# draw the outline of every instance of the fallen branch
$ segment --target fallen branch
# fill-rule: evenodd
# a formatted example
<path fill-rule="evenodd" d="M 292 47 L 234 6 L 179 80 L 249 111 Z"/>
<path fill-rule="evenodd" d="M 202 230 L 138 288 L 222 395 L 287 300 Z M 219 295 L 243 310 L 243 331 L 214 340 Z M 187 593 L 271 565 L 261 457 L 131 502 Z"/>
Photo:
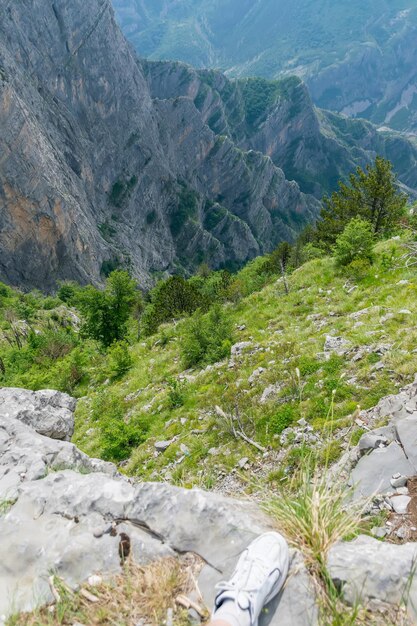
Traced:
<path fill-rule="evenodd" d="M 175 600 L 178 605 L 188 610 L 190 608 L 197 612 L 197 613 L 201 618 L 205 618 L 206 614 L 203 608 L 199 605 L 184 595 L 179 595 Z"/>
<path fill-rule="evenodd" d="M 92 603 L 96 603 L 99 602 L 99 598 L 86 590 L 83 588 L 81 588 L 79 593 L 86 599 L 90 602 Z"/>
<path fill-rule="evenodd" d="M 253 446 L 261 452 L 264 453 L 268 450 L 253 440 L 249 438 L 246 434 L 241 431 L 236 431 L 236 435 L 243 439 L 244 441 Z"/>
<path fill-rule="evenodd" d="M 225 413 L 219 406 L 215 406 L 215 410 L 218 416 L 224 419 L 232 434 L 236 439 L 239 438 L 243 439 L 245 442 L 255 447 L 259 452 L 265 453 L 266 449 L 246 435 L 243 429 L 243 427 L 237 407 L 236 408 L 236 417 Z M 234 425 L 236 421 L 238 428 Z"/>

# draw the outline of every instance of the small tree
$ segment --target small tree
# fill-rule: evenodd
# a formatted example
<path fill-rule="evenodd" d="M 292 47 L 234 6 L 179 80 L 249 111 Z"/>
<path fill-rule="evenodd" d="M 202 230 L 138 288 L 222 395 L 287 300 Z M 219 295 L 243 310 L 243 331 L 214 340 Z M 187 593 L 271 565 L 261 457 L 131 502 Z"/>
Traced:
<path fill-rule="evenodd" d="M 389 234 L 406 214 L 407 196 L 399 191 L 397 181 L 392 169 L 392 165 L 387 159 L 377 156 L 374 165 L 367 165 L 364 171 L 360 166 L 350 177 L 348 184 L 339 183 L 339 190 L 323 200 L 323 206 L 320 217 L 316 227 L 316 238 L 324 244 L 332 244 L 352 218 L 359 217 L 369 222 L 373 232 L 376 236 Z"/>
<path fill-rule="evenodd" d="M 197 365 L 217 362 L 229 355 L 232 342 L 232 327 L 230 319 L 221 306 L 217 303 L 212 308 L 208 314 L 204 315 L 198 309 L 185 325 L 181 345 L 181 351 L 184 367 L 188 368 Z"/>
<path fill-rule="evenodd" d="M 204 305 L 202 297 L 197 288 L 189 281 L 180 276 L 171 276 L 171 277 L 157 284 L 150 294 L 150 302 L 146 307 L 142 319 L 142 327 L 143 331 L 146 335 L 150 335 L 156 332 L 160 324 L 184 315 L 193 313 L 198 307 Z"/>
<path fill-rule="evenodd" d="M 79 292 L 77 299 L 80 310 L 84 318 L 83 332 L 86 336 L 99 341 L 106 347 L 110 346 L 114 341 L 121 341 L 126 336 L 128 319 L 134 305 L 137 295 L 135 282 L 131 278 L 128 272 L 121 270 L 115 270 L 108 277 L 104 291 L 99 290 L 91 286 L 87 286 Z"/>
<path fill-rule="evenodd" d="M 374 235 L 372 231 L 372 227 L 370 223 L 359 218 L 356 218 L 350 221 L 341 235 L 337 239 L 334 251 L 335 253 L 335 261 L 337 266 L 346 266 L 355 261 L 363 261 L 372 262 L 373 258 L 373 253 Z"/>

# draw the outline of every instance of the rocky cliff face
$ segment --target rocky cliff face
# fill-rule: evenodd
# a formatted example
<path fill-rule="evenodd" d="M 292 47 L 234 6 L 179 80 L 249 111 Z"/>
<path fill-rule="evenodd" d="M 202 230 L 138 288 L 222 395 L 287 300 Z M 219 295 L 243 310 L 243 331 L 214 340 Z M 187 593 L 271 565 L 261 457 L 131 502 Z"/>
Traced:
<path fill-rule="evenodd" d="M 317 215 L 319 197 L 330 190 L 358 164 L 363 165 L 379 153 L 392 159 L 404 185 L 417 189 L 416 147 L 413 141 L 388 133 L 378 133 L 369 123 L 351 121 L 315 109 L 303 83 L 293 77 L 282 81 L 231 81 L 217 71 L 195 71 L 183 64 L 139 62 L 116 24 L 109 0 L 67 3 L 63 0 L 25 0 L 2 7 L 0 26 L 0 280 L 26 288 L 53 289 L 58 279 L 100 282 L 105 274 L 118 265 L 127 266 L 144 287 L 162 273 L 194 271 L 203 260 L 215 268 L 235 268 L 260 253 L 268 252 L 282 240 L 291 240 L 302 227 Z"/>
<path fill-rule="evenodd" d="M 25 287 L 52 288 L 57 279 L 100 280 L 103 273 L 120 263 L 127 265 L 144 285 L 150 282 L 152 273 L 194 268 L 205 259 L 214 267 L 240 264 L 259 253 L 270 249 L 282 239 L 292 238 L 297 230 L 315 215 L 318 203 L 302 194 L 295 183 L 287 181 L 282 171 L 266 156 L 245 152 L 230 139 L 220 138 L 211 130 L 190 98 L 182 97 L 154 100 L 141 66 L 114 21 L 113 11 L 108 0 L 81 2 L 26 0 L 3 7 L 0 23 L 0 200 L 2 209 L 0 217 L 0 279 Z"/>
<path fill-rule="evenodd" d="M 364 120 L 355 120 L 316 108 L 305 84 L 299 78 L 291 77 L 275 81 L 260 79 L 229 80 L 220 72 L 209 70 L 196 70 L 181 63 L 142 61 L 153 98 L 169 100 L 179 96 L 192 99 L 205 124 L 222 140 L 230 139 L 244 151 L 254 151 L 266 155 L 284 172 L 287 179 L 295 180 L 303 193 L 319 197 L 336 189 L 339 180 L 343 179 L 359 165 L 363 167 L 379 153 L 392 161 L 401 181 L 411 194 L 415 195 L 417 187 L 417 144 L 415 140 L 390 131 L 381 132 Z"/>

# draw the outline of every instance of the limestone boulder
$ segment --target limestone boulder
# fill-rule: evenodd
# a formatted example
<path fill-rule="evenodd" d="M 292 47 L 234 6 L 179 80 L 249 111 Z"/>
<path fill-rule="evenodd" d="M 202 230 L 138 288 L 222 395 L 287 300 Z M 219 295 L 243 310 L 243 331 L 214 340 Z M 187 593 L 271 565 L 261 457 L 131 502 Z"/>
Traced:
<path fill-rule="evenodd" d="M 0 415 L 16 419 L 31 427 L 38 433 L 51 438 L 69 441 L 74 433 L 74 414 L 76 403 L 75 399 L 68 395 L 60 392 L 51 390 L 33 391 L 17 388 L 0 388 Z"/>

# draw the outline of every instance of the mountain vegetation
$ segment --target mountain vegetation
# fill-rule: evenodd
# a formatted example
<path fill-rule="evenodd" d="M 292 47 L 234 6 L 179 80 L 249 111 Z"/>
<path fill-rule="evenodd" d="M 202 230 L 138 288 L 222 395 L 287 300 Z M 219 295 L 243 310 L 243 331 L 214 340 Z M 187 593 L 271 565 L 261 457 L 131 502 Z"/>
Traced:
<path fill-rule="evenodd" d="M 341 449 L 337 433 L 349 423 L 358 406 L 367 408 L 411 379 L 417 367 L 413 326 L 415 288 L 414 269 L 406 264 L 409 243 L 415 241 L 414 216 L 404 206 L 403 192 L 396 190 L 390 164 L 378 158 L 373 166 L 352 176 L 350 186 L 345 185 L 331 198 L 338 218 L 337 208 L 349 194 L 371 186 L 377 172 L 382 173 L 376 192 L 390 199 L 389 229 L 376 229 L 372 213 L 346 211 L 333 245 L 320 236 L 322 224 L 329 219 L 331 205 L 326 201 L 316 229 L 308 229 L 293 246 L 281 244 L 270 256 L 257 258 L 236 274 L 201 267 L 199 273 L 187 280 L 177 276 L 161 281 L 143 300 L 126 271 L 116 270 L 109 275 L 104 290 L 63 282 L 56 296 L 46 298 L 37 291 L 25 294 L 1 285 L 2 346 L 0 367 L 2 385 L 34 388 L 55 388 L 79 396 L 75 441 L 89 454 L 120 463 L 131 473 L 146 478 L 212 487 L 230 479 L 239 484 L 239 464 L 242 459 L 260 469 L 264 481 L 284 480 L 290 468 L 298 467 L 305 455 L 317 454 L 319 459 L 338 459 Z M 282 433 L 302 420 L 311 425 L 323 446 L 290 446 Z M 338 348 L 326 347 L 326 337 L 340 337 Z M 359 437 L 362 430 L 354 426 L 352 436 Z M 269 451 L 265 460 L 258 450 Z"/>

